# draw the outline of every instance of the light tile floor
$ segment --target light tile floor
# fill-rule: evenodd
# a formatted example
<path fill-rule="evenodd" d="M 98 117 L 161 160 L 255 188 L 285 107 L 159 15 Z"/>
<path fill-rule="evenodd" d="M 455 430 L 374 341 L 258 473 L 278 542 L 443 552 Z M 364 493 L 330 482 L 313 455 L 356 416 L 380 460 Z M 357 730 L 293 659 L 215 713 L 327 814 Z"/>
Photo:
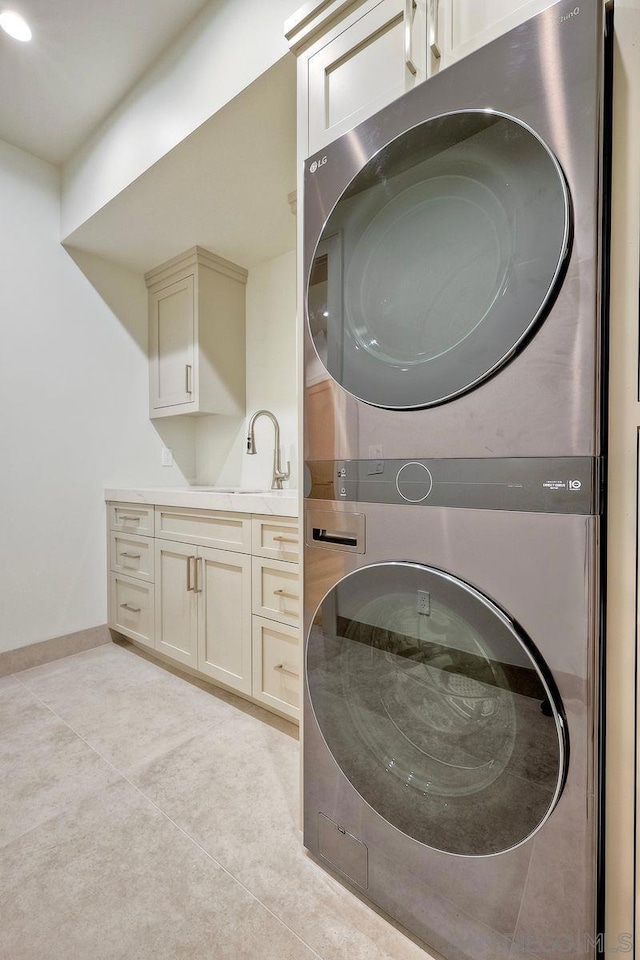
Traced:
<path fill-rule="evenodd" d="M 111 644 L 0 679 L 0 960 L 347 960 L 430 960 L 423 949 L 336 881 L 304 853 L 298 828 L 298 728 L 232 695 L 184 677 L 149 660 L 129 645 Z"/>

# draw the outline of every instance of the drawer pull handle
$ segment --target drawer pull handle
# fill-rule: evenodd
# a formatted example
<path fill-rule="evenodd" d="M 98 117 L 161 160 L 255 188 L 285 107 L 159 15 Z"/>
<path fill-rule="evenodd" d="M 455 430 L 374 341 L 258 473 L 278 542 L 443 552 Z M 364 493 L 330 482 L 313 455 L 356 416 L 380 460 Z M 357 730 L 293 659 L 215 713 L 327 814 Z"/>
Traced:
<path fill-rule="evenodd" d="M 122 515 L 120 519 L 124 521 L 134 521 L 138 522 L 141 520 L 140 516 L 134 516 Z"/>
<path fill-rule="evenodd" d="M 429 21 L 429 46 L 432 54 L 435 59 L 440 59 L 441 53 L 439 42 L 439 4 L 440 0 L 430 0 Z"/>
<path fill-rule="evenodd" d="M 405 0 L 404 25 L 404 41 L 405 63 L 406 67 L 412 75 L 416 75 L 417 69 L 413 58 L 412 45 L 412 28 L 413 12 L 417 5 L 416 0 Z"/>
<path fill-rule="evenodd" d="M 129 612 L 136 613 L 140 613 L 141 609 L 140 607 L 134 607 L 130 605 L 127 603 L 123 603 L 119 606 L 124 609 L 128 610 Z"/>
<path fill-rule="evenodd" d="M 297 544 L 299 542 L 297 538 L 282 536 L 274 536 L 274 541 L 286 543 L 293 543 Z"/>
<path fill-rule="evenodd" d="M 291 676 L 297 679 L 300 679 L 300 674 L 297 672 L 289 668 L 283 664 L 279 664 L 274 667 L 274 670 L 278 671 Z"/>
<path fill-rule="evenodd" d="M 140 559 L 141 555 L 140 553 L 135 554 L 127 552 L 124 552 L 120 555 L 123 557 L 133 559 Z"/>
<path fill-rule="evenodd" d="M 294 600 L 298 600 L 299 596 L 296 594 L 289 593 L 282 589 L 278 589 L 273 591 L 275 595 Z"/>

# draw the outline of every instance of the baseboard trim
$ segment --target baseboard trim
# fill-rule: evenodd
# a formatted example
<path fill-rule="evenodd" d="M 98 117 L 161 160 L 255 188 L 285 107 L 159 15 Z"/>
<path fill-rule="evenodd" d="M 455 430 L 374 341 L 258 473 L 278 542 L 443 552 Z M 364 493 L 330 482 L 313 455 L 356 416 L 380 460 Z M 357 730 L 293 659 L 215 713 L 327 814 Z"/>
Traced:
<path fill-rule="evenodd" d="M 92 628 L 28 645 L 8 651 L 0 652 L 0 677 L 19 672 L 71 655 L 76 654 L 112 641 L 111 633 L 106 623 Z"/>

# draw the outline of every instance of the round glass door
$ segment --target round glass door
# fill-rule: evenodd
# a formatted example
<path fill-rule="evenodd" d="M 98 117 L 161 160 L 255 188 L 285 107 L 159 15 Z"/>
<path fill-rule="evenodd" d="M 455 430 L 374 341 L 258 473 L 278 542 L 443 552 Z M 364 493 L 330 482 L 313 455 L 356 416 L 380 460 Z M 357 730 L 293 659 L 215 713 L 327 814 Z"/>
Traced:
<path fill-rule="evenodd" d="M 557 161 L 537 135 L 516 120 L 490 111 L 467 111 L 447 115 L 421 123 L 387 145 L 362 168 L 338 200 L 322 231 L 311 265 L 307 291 L 307 318 L 317 354 L 331 376 L 354 396 L 373 405 L 396 409 L 420 408 L 445 402 L 477 386 L 509 360 L 543 317 L 557 288 L 570 246 L 570 204 L 566 182 Z"/>
<path fill-rule="evenodd" d="M 336 762 L 363 799 L 390 823 L 409 836 L 440 851 L 466 856 L 489 856 L 513 848 L 536 832 L 554 808 L 564 783 L 568 748 L 559 697 L 531 644 L 498 607 L 467 584 L 437 569 L 409 563 L 387 563 L 364 568 L 346 577 L 326 596 L 314 619 L 307 646 L 307 680 L 312 706 L 323 737 Z"/>

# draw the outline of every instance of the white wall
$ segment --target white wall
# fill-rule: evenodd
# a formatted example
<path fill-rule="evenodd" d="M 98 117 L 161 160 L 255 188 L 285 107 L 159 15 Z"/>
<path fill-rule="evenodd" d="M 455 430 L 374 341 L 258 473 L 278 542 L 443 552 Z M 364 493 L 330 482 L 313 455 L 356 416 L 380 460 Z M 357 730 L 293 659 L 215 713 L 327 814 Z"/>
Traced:
<path fill-rule="evenodd" d="M 174 448 L 183 469 L 160 467 L 161 438 L 148 419 L 146 341 L 146 292 L 142 278 L 92 257 L 77 258 L 100 294 L 60 244 L 59 176 L 54 168 L 0 141 L 0 259 L 3 265 L 0 286 L 0 432 L 2 460 L 0 471 L 0 652 L 106 622 L 106 580 L 104 487 L 120 483 L 155 484 L 182 483 L 194 470 L 192 423 L 176 425 L 163 435 Z"/>
<path fill-rule="evenodd" d="M 284 21 L 299 7 L 299 0 L 212 0 L 193 21 L 65 167 L 63 180 L 62 237 L 67 237 L 90 217 L 287 53 L 288 49 L 284 36 Z"/>
<path fill-rule="evenodd" d="M 272 484 L 273 425 L 263 417 L 256 424 L 256 456 L 248 456 L 245 452 L 246 428 L 249 416 L 257 409 L 266 408 L 275 414 L 280 423 L 283 467 L 289 459 L 291 463 L 291 479 L 287 486 L 297 488 L 296 309 L 296 257 L 294 250 L 250 269 L 246 290 L 247 384 L 247 419 L 212 417 L 198 419 L 196 427 L 196 464 L 197 482 L 267 488 Z"/>

